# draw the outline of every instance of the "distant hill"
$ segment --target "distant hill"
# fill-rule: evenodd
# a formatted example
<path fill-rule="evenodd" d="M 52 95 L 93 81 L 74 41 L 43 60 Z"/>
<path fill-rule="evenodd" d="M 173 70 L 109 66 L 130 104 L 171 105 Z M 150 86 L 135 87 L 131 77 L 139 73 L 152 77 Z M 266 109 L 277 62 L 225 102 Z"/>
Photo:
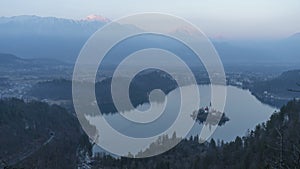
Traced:
<path fill-rule="evenodd" d="M 4 69 L 6 68 L 14 70 L 28 68 L 45 68 L 53 66 L 56 66 L 69 65 L 65 63 L 64 62 L 53 59 L 44 58 L 26 59 L 21 58 L 16 56 L 12 54 L 0 53 L 0 69 Z"/>
<path fill-rule="evenodd" d="M 1 53 L 0 54 L 0 62 L 1 60 L 0 64 L 13 64 L 17 62 L 19 61 L 17 60 L 22 60 L 16 56 L 11 54 Z"/>
<path fill-rule="evenodd" d="M 138 105 L 149 101 L 149 92 L 155 89 L 160 89 L 166 93 L 166 94 L 177 87 L 176 81 L 169 75 L 161 71 L 152 70 L 148 71 L 146 70 L 135 77 L 132 81 L 129 88 L 129 96 L 134 107 Z M 72 101 L 72 81 L 63 79 L 54 79 L 56 80 L 46 81 L 40 82 L 33 86 L 27 94 L 28 96 L 33 97 L 40 99 L 44 99 L 54 101 L 63 100 Z M 113 103 L 111 92 L 111 82 L 112 78 L 108 78 L 96 83 L 96 96 L 102 112 L 107 113 L 116 112 L 116 109 Z M 120 82 L 124 79 L 121 78 L 117 80 Z"/>
<path fill-rule="evenodd" d="M 294 98 L 300 98 L 300 70 L 292 70 L 283 73 L 279 76 L 273 79 L 265 81 L 256 82 L 250 90 L 254 95 L 264 102 L 268 103 L 275 106 L 279 107 L 286 103 L 288 101 Z"/>
<path fill-rule="evenodd" d="M 299 33 L 286 38 L 281 39 L 267 40 L 262 40 L 258 39 L 254 40 L 224 40 L 220 41 L 212 39 L 214 45 L 220 56 L 223 63 L 228 64 L 248 64 L 246 65 L 253 64 L 260 64 L 263 66 L 270 64 L 274 64 L 278 63 L 283 64 L 295 64 L 300 63 L 300 50 L 299 46 L 300 42 L 300 38 Z"/>

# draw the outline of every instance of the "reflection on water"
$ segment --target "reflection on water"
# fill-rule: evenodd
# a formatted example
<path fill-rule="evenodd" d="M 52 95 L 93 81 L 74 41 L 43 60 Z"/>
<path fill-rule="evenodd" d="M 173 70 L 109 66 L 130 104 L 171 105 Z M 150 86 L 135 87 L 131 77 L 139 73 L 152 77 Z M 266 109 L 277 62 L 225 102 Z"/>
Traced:
<path fill-rule="evenodd" d="M 211 138 L 227 141 L 235 140 L 236 136 L 241 136 L 245 135 L 248 129 L 252 129 L 259 123 L 266 121 L 276 109 L 262 103 L 253 96 L 249 91 L 240 89 L 232 86 L 228 86 L 226 103 L 224 112 L 230 120 L 224 125 L 218 126 Z M 172 124 L 177 117 L 180 106 L 180 93 L 179 89 L 175 89 L 167 95 L 167 103 L 164 111 L 161 117 L 152 122 L 147 124 L 131 122 L 118 113 L 105 115 L 104 116 L 107 121 L 114 129 L 123 134 L 132 137 L 144 138 L 147 137 L 154 136 L 163 132 Z M 210 85 L 199 85 L 200 97 L 200 107 L 204 107 L 210 104 Z M 194 123 L 194 125 L 187 137 L 198 135 L 200 134 L 203 124 L 195 123 L 193 119 L 191 118 L 184 123 Z M 151 106 L 148 103 L 138 106 L 138 110 L 147 110 Z M 162 103 L 154 103 L 152 106 L 153 111 L 160 108 Z M 94 150 L 99 152 L 99 147 L 95 147 Z M 118 142 L 120 140 L 112 140 L 112 142 Z M 123 113 L 130 113 L 130 111 L 122 112 Z M 184 113 L 192 114 L 192 112 L 186 112 Z M 91 117 L 90 121 L 94 121 Z M 131 145 L 123 145 L 127 147 Z M 189 86 L 185 87 L 189 89 Z"/>

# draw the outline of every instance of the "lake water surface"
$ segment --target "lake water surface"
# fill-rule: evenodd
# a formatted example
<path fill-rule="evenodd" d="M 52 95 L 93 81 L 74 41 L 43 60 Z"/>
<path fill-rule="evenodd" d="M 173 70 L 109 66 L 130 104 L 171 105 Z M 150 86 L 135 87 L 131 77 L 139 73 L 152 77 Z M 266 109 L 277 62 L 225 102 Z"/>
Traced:
<path fill-rule="evenodd" d="M 227 86 L 227 97 L 224 111 L 227 117 L 231 120 L 227 122 L 222 126 L 218 126 L 212 137 L 216 140 L 232 141 L 238 136 L 244 136 L 248 130 L 254 129 L 257 124 L 267 121 L 271 115 L 277 109 L 262 103 L 258 100 L 247 90 L 243 90 L 239 88 L 231 86 Z M 167 129 L 173 123 L 177 116 L 180 104 L 180 93 L 179 89 L 175 89 L 167 95 L 167 103 L 164 111 L 160 118 L 149 124 L 137 124 L 126 119 L 118 113 L 105 115 L 105 118 L 114 129 L 127 136 L 143 138 L 159 134 Z M 200 106 L 202 107 L 209 106 L 210 102 L 211 91 L 209 85 L 200 85 L 198 86 L 200 93 Z M 188 136 L 200 134 L 202 128 L 202 124 L 195 123 Z M 151 106 L 147 103 L 138 106 L 138 109 L 145 110 Z M 153 112 L 157 108 L 158 110 L 162 103 L 156 103 L 152 105 L 153 107 Z M 100 151 L 100 147 L 95 147 L 93 151 Z M 189 119 L 185 123 L 192 123 L 193 119 Z M 189 91 L 189 86 L 184 87 Z M 132 113 L 127 111 L 123 114 Z M 111 140 L 115 142 L 120 140 Z M 193 112 L 185 112 L 190 114 Z M 93 119 L 89 120 L 93 122 Z M 95 123 L 96 127 L 97 123 Z"/>

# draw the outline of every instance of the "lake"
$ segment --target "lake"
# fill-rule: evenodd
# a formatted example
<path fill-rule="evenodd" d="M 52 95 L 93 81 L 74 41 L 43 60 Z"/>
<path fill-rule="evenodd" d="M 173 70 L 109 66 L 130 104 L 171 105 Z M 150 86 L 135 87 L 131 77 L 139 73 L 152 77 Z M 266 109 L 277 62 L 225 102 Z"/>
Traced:
<path fill-rule="evenodd" d="M 252 130 L 258 124 L 267 121 L 272 114 L 277 109 L 262 103 L 253 96 L 248 90 L 244 90 L 233 86 L 227 86 L 227 97 L 224 111 L 226 115 L 230 120 L 223 125 L 218 127 L 212 136 L 215 140 L 223 140 L 226 142 L 234 140 L 238 136 L 245 136 L 248 130 Z M 160 117 L 154 121 L 148 124 L 138 124 L 125 119 L 120 113 L 104 115 L 106 120 L 114 129 L 123 134 L 128 136 L 144 138 L 156 135 L 164 131 L 173 123 L 177 116 L 180 105 L 180 90 L 177 88 L 169 93 L 167 96 L 167 103 L 164 111 Z M 199 85 L 200 99 L 200 107 L 210 106 L 210 85 Z M 203 124 L 195 123 L 187 137 L 200 134 Z M 153 103 L 152 111 L 159 110 L 163 103 Z M 138 106 L 138 110 L 146 110 L 151 106 L 147 103 Z M 97 126 L 96 119 L 90 118 L 89 121 Z M 103 151 L 97 146 L 93 148 L 95 152 Z M 126 114 L 130 114 L 131 111 L 120 112 Z M 193 123 L 192 119 L 186 121 L 186 123 Z M 185 90 L 189 90 L 190 86 L 185 86 Z M 185 112 L 190 114 L 193 112 Z M 112 140 L 112 142 L 116 141 L 120 140 Z M 102 131 L 99 127 L 98 130 Z"/>

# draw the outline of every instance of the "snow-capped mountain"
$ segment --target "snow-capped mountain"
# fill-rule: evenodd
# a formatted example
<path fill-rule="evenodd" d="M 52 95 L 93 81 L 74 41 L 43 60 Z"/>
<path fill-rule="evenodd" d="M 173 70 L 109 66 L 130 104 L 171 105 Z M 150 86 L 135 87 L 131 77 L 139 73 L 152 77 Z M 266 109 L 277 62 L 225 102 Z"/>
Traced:
<path fill-rule="evenodd" d="M 22 16 L 6 17 L 0 17 L 0 51 L 6 53 L 12 53 L 25 58 L 54 58 L 70 62 L 74 62 L 79 51 L 87 39 L 97 30 L 110 21 L 104 18 L 100 20 L 101 17 L 94 15 L 95 19 L 74 20 L 51 17 L 43 17 L 27 15 Z"/>
<path fill-rule="evenodd" d="M 5 17 L 0 17 L 0 53 L 10 53 L 18 56 L 22 58 L 49 58 L 71 63 L 74 63 L 80 51 L 84 44 L 91 35 L 105 24 L 111 21 L 104 17 L 96 15 L 90 15 L 83 19 L 79 20 L 75 20 L 50 17 L 44 17 L 24 15 L 25 16 Z M 259 41 L 251 41 L 247 40 L 235 41 L 225 39 L 219 40 L 215 38 L 211 39 L 217 50 L 223 62 L 228 64 L 237 63 L 266 63 L 270 62 L 281 63 L 300 63 L 300 48 L 298 47 L 300 42 L 299 33 L 288 38 L 276 40 Z M 174 50 L 176 54 L 186 53 L 181 57 L 189 58 L 184 48 L 180 47 L 178 43 L 174 42 L 170 39 L 163 38 L 158 36 L 146 36 L 142 37 L 134 38 L 128 42 L 127 46 L 119 49 L 114 55 L 114 59 L 119 55 L 127 54 L 134 49 L 144 48 L 152 46 Z M 193 30 L 179 29 L 175 29 L 173 33 L 177 33 L 188 36 L 193 34 Z M 129 31 L 138 28 L 132 25 L 122 25 L 122 27 Z"/>
<path fill-rule="evenodd" d="M 43 34 L 55 33 L 54 34 L 65 32 L 62 34 L 82 33 L 83 32 L 89 34 L 94 32 L 106 23 L 109 22 L 109 19 L 102 17 L 102 20 L 100 20 L 101 16 L 93 15 L 95 19 L 92 19 L 92 15 L 87 17 L 90 19 L 77 20 L 65 19 L 61 18 L 49 17 L 42 17 L 31 15 L 21 15 L 23 16 L 5 17 L 0 17 L 0 34 L 10 33 L 13 34 L 17 34 L 22 35 L 22 33 Z"/>

